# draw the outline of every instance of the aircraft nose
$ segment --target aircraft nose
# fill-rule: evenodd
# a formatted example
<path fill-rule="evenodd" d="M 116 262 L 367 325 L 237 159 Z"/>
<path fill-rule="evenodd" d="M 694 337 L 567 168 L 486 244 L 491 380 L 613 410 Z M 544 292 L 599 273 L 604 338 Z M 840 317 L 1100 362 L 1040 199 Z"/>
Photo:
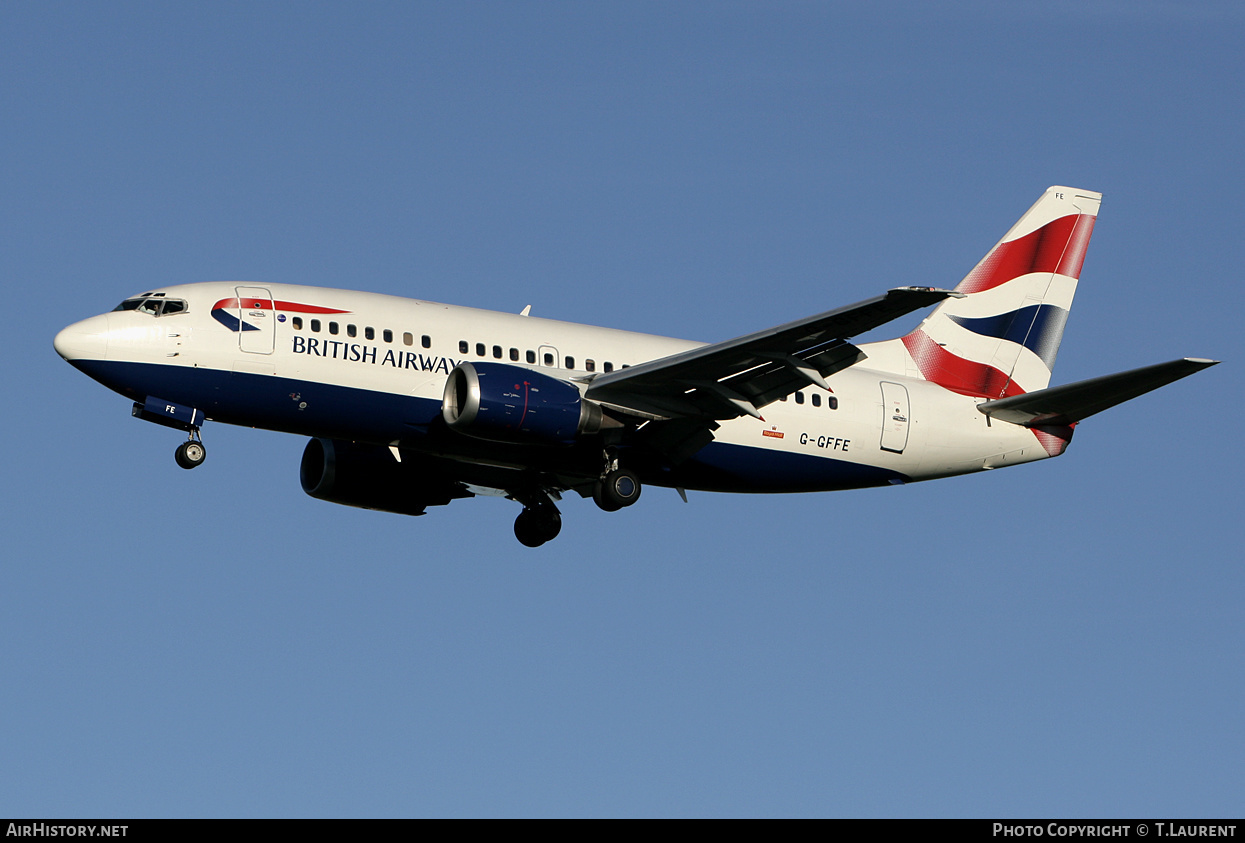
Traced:
<path fill-rule="evenodd" d="M 58 354 L 67 361 L 71 362 L 82 359 L 105 359 L 107 352 L 108 315 L 99 315 L 73 324 L 60 331 L 54 339 L 54 347 Z"/>

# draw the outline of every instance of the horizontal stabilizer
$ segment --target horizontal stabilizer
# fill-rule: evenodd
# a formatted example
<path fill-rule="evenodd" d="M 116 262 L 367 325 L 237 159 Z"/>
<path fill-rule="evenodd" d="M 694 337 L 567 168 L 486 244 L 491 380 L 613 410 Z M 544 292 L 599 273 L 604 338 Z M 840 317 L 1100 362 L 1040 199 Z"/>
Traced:
<path fill-rule="evenodd" d="M 1219 362 L 1205 359 L 1185 358 L 1151 366 L 986 402 L 978 405 L 980 411 L 990 417 L 1029 427 L 1040 425 L 1071 425 L 1104 410 L 1185 377 Z"/>

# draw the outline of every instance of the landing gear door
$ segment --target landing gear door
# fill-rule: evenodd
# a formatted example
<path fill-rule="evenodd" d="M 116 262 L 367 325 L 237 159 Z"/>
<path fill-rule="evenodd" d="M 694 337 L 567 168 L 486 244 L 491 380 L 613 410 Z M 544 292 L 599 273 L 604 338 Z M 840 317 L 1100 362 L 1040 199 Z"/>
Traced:
<path fill-rule="evenodd" d="M 259 354 L 272 354 L 275 347 L 275 311 L 272 297 L 268 288 L 239 286 L 235 288 L 237 294 L 239 329 L 239 343 L 242 351 Z"/>
<path fill-rule="evenodd" d="M 907 445 L 909 426 L 909 399 L 907 390 L 903 385 L 882 381 L 883 412 L 881 442 L 880 446 L 882 450 L 898 453 L 902 453 Z"/>

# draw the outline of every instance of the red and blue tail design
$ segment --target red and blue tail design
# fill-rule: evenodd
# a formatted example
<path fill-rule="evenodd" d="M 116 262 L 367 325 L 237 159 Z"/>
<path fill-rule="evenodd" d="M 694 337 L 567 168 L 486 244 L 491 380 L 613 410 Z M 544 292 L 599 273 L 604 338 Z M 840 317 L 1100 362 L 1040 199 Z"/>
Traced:
<path fill-rule="evenodd" d="M 921 377 L 958 393 L 995 400 L 1047 387 L 1101 200 L 1101 194 L 1067 187 L 1051 187 L 955 289 L 966 296 L 946 300 L 915 330 L 900 340 Z"/>

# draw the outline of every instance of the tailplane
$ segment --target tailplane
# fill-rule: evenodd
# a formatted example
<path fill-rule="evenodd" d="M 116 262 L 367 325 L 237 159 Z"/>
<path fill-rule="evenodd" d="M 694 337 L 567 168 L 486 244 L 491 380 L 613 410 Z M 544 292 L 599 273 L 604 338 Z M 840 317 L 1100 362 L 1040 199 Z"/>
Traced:
<path fill-rule="evenodd" d="M 955 289 L 965 297 L 945 300 L 917 329 L 900 339 L 909 360 L 908 371 L 960 394 L 996 399 L 1047 388 L 1101 200 L 1101 193 L 1057 186 L 1049 188 Z"/>
<path fill-rule="evenodd" d="M 1073 426 L 1088 417 L 1216 364 L 1219 361 L 1197 358 L 1186 358 L 1115 374 L 978 404 L 978 410 L 987 416 L 1031 428 L 1047 426 Z"/>

